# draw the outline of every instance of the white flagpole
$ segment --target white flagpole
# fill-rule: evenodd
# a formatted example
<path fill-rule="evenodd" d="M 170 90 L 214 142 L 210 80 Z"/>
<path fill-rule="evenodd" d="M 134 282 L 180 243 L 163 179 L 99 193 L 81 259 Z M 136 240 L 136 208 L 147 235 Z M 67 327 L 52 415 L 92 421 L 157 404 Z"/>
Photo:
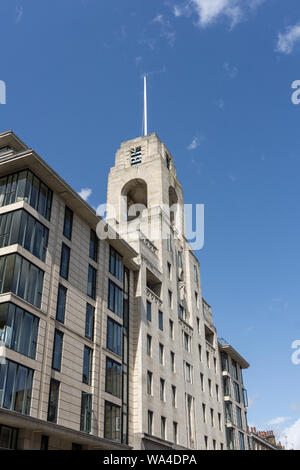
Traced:
<path fill-rule="evenodd" d="M 147 87 L 146 74 L 144 77 L 144 135 L 146 136 L 148 133 L 147 116 Z"/>

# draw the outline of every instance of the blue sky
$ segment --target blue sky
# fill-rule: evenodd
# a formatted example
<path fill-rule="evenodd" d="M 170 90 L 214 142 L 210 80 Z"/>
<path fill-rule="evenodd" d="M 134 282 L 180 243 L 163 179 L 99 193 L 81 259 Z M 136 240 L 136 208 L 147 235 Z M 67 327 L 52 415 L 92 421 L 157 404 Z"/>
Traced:
<path fill-rule="evenodd" d="M 212 305 L 219 334 L 232 343 L 252 365 L 244 376 L 250 399 L 249 423 L 260 429 L 275 429 L 279 437 L 287 436 L 288 445 L 300 448 L 300 365 L 293 365 L 291 343 L 300 338 L 299 261 L 300 222 L 299 215 L 299 182 L 300 162 L 299 139 L 300 107 L 291 103 L 291 83 L 300 78 L 300 6 L 298 0 L 183 0 L 174 1 L 152 0 L 44 0 L 2 0 L 0 6 L 1 28 L 1 60 L 0 77 L 7 85 L 7 104 L 0 106 L 1 130 L 13 129 L 27 144 L 35 148 L 45 160 L 77 190 L 90 189 L 88 202 L 95 207 L 106 200 L 107 175 L 120 142 L 140 135 L 142 123 L 142 74 L 149 76 L 149 132 L 155 131 L 172 152 L 185 196 L 185 203 L 205 203 L 205 246 L 199 253 L 204 297 Z"/>

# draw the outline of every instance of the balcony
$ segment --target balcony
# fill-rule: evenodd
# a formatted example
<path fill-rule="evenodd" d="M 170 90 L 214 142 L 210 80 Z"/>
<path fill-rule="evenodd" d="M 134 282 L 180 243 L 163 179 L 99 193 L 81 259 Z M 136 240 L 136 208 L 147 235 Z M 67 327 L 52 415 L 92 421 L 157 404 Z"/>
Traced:
<path fill-rule="evenodd" d="M 147 299 L 148 299 L 152 302 L 158 303 L 159 307 L 162 305 L 162 299 L 156 294 L 147 286 L 146 287 L 146 293 Z"/>
<path fill-rule="evenodd" d="M 209 323 L 209 325 L 213 326 L 213 317 L 211 308 L 209 304 L 202 298 L 203 312 L 204 319 Z"/>

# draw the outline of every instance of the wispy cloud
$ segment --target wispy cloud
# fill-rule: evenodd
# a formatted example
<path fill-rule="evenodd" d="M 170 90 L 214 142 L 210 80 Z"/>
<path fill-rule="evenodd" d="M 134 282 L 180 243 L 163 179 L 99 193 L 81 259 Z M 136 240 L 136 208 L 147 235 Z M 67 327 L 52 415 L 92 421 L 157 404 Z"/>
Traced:
<path fill-rule="evenodd" d="M 86 201 L 87 201 L 89 197 L 90 197 L 92 193 L 92 189 L 88 188 L 83 188 L 79 193 L 78 191 L 79 196 Z"/>
<path fill-rule="evenodd" d="M 225 105 L 225 103 L 223 99 L 221 98 L 216 101 L 216 106 L 221 110 L 223 110 Z"/>
<path fill-rule="evenodd" d="M 290 449 L 300 450 L 300 418 L 290 426 L 285 428 L 282 432 L 280 436 L 281 442 L 285 445 L 287 445 L 287 448 Z"/>
<path fill-rule="evenodd" d="M 268 425 L 278 425 L 287 421 L 291 418 L 289 417 L 277 417 L 273 419 L 266 423 Z"/>
<path fill-rule="evenodd" d="M 165 16 L 161 14 L 158 14 L 153 18 L 152 23 L 159 25 L 160 29 L 160 37 L 165 38 L 170 46 L 173 47 L 175 43 L 176 38 L 176 34 L 174 29 L 172 27 L 170 22 Z"/>
<path fill-rule="evenodd" d="M 279 33 L 278 35 L 277 46 L 276 51 L 284 54 L 288 54 L 292 53 L 296 44 L 296 43 L 300 42 L 300 23 L 298 23 L 293 26 L 289 26 L 287 27 L 285 32 L 283 33 Z"/>
<path fill-rule="evenodd" d="M 222 67 L 224 72 L 225 72 L 228 78 L 233 79 L 237 77 L 239 71 L 237 67 L 226 62 L 227 63 L 224 63 Z"/>
<path fill-rule="evenodd" d="M 220 20 L 225 20 L 229 21 L 231 29 L 232 28 L 243 19 L 248 16 L 247 14 L 257 8 L 265 0 L 186 0 L 183 4 L 173 7 L 173 12 L 176 17 L 189 15 L 193 12 L 197 13 L 198 21 L 198 25 L 201 27 L 206 27 Z"/>
<path fill-rule="evenodd" d="M 16 20 L 15 18 L 16 23 L 20 23 L 23 16 L 23 12 L 24 12 L 23 6 L 17 6 L 16 9 Z"/>
<path fill-rule="evenodd" d="M 192 140 L 190 144 L 188 145 L 187 149 L 190 150 L 194 150 L 200 146 L 205 140 L 205 136 L 203 135 L 199 135 L 201 136 L 195 136 Z"/>

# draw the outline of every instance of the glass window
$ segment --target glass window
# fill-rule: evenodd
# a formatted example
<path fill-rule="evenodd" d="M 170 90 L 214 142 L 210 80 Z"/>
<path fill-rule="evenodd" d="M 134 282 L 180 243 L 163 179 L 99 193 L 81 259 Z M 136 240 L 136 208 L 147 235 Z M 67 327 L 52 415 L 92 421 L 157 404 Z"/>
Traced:
<path fill-rule="evenodd" d="M 226 428 L 227 441 L 227 445 L 229 450 L 234 450 L 235 446 L 234 445 L 234 429 L 232 428 Z"/>
<path fill-rule="evenodd" d="M 57 380 L 51 379 L 50 383 L 49 396 L 48 411 L 48 415 L 47 420 L 56 424 L 57 420 L 58 405 L 59 399 L 59 392 L 60 384 Z"/>
<path fill-rule="evenodd" d="M 0 316 L 6 319 L 3 329 L 0 328 L 0 341 L 3 341 L 6 347 L 29 357 L 35 360 L 37 340 L 39 320 L 36 316 L 11 303 L 4 303 L 0 305 Z"/>
<path fill-rule="evenodd" d="M 70 248 L 66 245 L 63 242 L 62 245 L 61 257 L 60 272 L 60 276 L 67 280 L 68 280 L 69 271 L 70 253 Z"/>
<path fill-rule="evenodd" d="M 241 450 L 245 450 L 245 446 L 244 435 L 242 432 L 239 432 L 240 449 Z"/>
<path fill-rule="evenodd" d="M 166 419 L 165 417 L 161 417 L 161 438 L 165 440 L 166 438 Z"/>
<path fill-rule="evenodd" d="M 242 413 L 241 408 L 237 406 L 236 408 L 237 422 L 238 427 L 243 428 L 242 417 Z"/>
<path fill-rule="evenodd" d="M 96 232 L 93 230 L 91 230 L 90 233 L 90 240 L 89 253 L 89 257 L 95 261 L 97 262 L 98 252 L 98 238 Z"/>
<path fill-rule="evenodd" d="M 0 365 L 0 407 L 28 415 L 30 410 L 32 388 L 33 370 L 10 360 L 6 359 L 5 363 Z"/>
<path fill-rule="evenodd" d="M 172 350 L 170 353 L 171 363 L 171 371 L 174 372 L 175 372 L 175 354 Z"/>
<path fill-rule="evenodd" d="M 63 343 L 63 334 L 60 330 L 55 330 L 54 339 L 53 353 L 52 364 L 52 368 L 60 372 L 61 368 L 62 349 Z"/>
<path fill-rule="evenodd" d="M 197 285 L 198 285 L 198 270 L 196 265 L 194 265 L 194 280 Z"/>
<path fill-rule="evenodd" d="M 234 383 L 234 389 L 235 395 L 235 399 L 239 404 L 241 400 L 240 399 L 240 391 L 239 384 L 235 382 Z"/>
<path fill-rule="evenodd" d="M 110 318 L 108 316 L 107 323 L 107 348 L 115 353 L 119 355 L 121 355 L 122 345 L 122 340 L 121 342 L 122 334 L 122 326 Z"/>
<path fill-rule="evenodd" d="M 225 412 L 226 422 L 228 423 L 232 423 L 233 421 L 232 403 L 227 401 L 225 403 Z"/>
<path fill-rule="evenodd" d="M 59 322 L 64 323 L 65 319 L 65 311 L 66 305 L 67 289 L 63 285 L 59 284 L 58 291 L 57 305 L 56 314 L 56 318 Z"/>
<path fill-rule="evenodd" d="M 86 316 L 85 331 L 85 335 L 88 339 L 93 340 L 94 338 L 94 316 L 95 308 L 89 304 L 87 302 L 86 311 Z"/>
<path fill-rule="evenodd" d="M 63 234 L 63 235 L 70 240 L 71 240 L 72 236 L 73 216 L 73 211 L 69 208 L 66 205 L 65 210 L 64 221 Z"/>
<path fill-rule="evenodd" d="M 105 418 L 104 433 L 104 437 L 108 439 L 119 441 L 121 440 L 121 411 L 120 407 L 108 402 L 105 402 Z"/>
<path fill-rule="evenodd" d="M 88 273 L 88 282 L 87 295 L 93 299 L 95 300 L 96 298 L 96 284 L 97 270 L 90 265 L 89 264 Z"/>
<path fill-rule="evenodd" d="M 174 339 L 174 322 L 171 320 L 169 320 L 169 328 L 170 338 L 173 339 Z"/>
<path fill-rule="evenodd" d="M 15 450 L 17 449 L 18 429 L 10 427 L 4 425 L 0 425 L 0 450 Z"/>
<path fill-rule="evenodd" d="M 161 378 L 160 381 L 160 399 L 161 401 L 165 401 L 165 380 Z"/>
<path fill-rule="evenodd" d="M 122 391 L 122 366 L 113 360 L 107 357 L 106 360 L 106 392 L 116 396 L 121 399 Z"/>
<path fill-rule="evenodd" d="M 176 405 L 177 393 L 176 386 L 172 385 L 172 405 L 175 409 Z"/>
<path fill-rule="evenodd" d="M 122 318 L 123 314 L 123 291 L 114 283 L 110 280 L 109 281 L 109 293 L 108 304 L 108 308 L 112 311 L 117 315 Z"/>
<path fill-rule="evenodd" d="M 152 395 L 152 379 L 153 375 L 151 371 L 147 371 L 147 393 L 150 395 Z"/>
<path fill-rule="evenodd" d="M 150 358 L 152 355 L 152 338 L 151 336 L 147 334 L 147 354 Z"/>
<path fill-rule="evenodd" d="M 163 331 L 163 312 L 159 311 L 158 314 L 158 325 L 160 330 Z"/>
<path fill-rule="evenodd" d="M 49 436 L 45 435 L 42 435 L 41 438 L 40 450 L 45 451 L 47 451 L 49 446 Z"/>
<path fill-rule="evenodd" d="M 159 344 L 159 362 L 162 366 L 164 363 L 164 345 L 160 343 Z"/>
<path fill-rule="evenodd" d="M 113 275 L 119 280 L 122 281 L 123 266 L 122 257 L 115 249 L 110 246 L 110 255 L 109 268 L 109 272 Z"/>
<path fill-rule="evenodd" d="M 233 360 L 232 359 L 232 363 L 233 373 L 234 379 L 238 380 L 238 368 L 237 363 Z"/>
<path fill-rule="evenodd" d="M 243 399 L 244 405 L 247 409 L 248 405 L 248 401 L 247 390 L 243 388 Z"/>
<path fill-rule="evenodd" d="M 228 355 L 226 353 L 222 352 L 221 353 L 221 359 L 222 371 L 226 371 L 229 372 L 229 368 Z"/>
<path fill-rule="evenodd" d="M 148 413 L 148 434 L 151 435 L 153 434 L 153 412 L 149 410 Z"/>
<path fill-rule="evenodd" d="M 186 381 L 190 383 L 192 382 L 192 378 L 191 365 L 187 363 L 185 364 L 186 380 Z"/>
<path fill-rule="evenodd" d="M 81 410 L 80 429 L 81 431 L 90 433 L 91 431 L 92 406 L 92 395 L 88 393 L 82 391 Z"/>
<path fill-rule="evenodd" d="M 176 445 L 178 441 L 178 426 L 177 422 L 173 422 L 173 441 Z"/>
<path fill-rule="evenodd" d="M 88 384 L 86 385 L 91 385 L 92 373 L 92 356 L 93 352 L 91 348 L 84 346 L 84 350 L 83 369 L 83 383 Z"/>
<path fill-rule="evenodd" d="M 147 319 L 150 323 L 152 319 L 151 307 L 151 304 L 148 300 L 147 302 Z"/>

